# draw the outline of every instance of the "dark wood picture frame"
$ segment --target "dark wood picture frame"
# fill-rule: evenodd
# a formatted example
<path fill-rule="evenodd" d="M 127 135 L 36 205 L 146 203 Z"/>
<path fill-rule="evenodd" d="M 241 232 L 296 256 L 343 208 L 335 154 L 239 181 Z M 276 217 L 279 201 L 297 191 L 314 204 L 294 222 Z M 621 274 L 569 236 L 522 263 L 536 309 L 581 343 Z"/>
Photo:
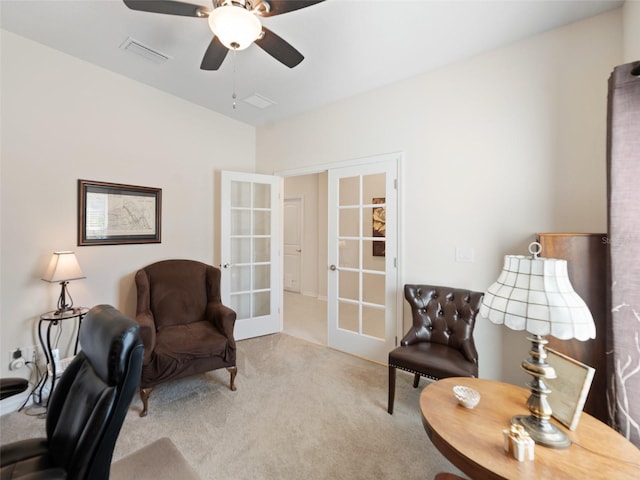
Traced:
<path fill-rule="evenodd" d="M 78 246 L 155 243 L 161 243 L 161 212 L 162 190 L 158 188 L 145 187 L 78 179 Z"/>

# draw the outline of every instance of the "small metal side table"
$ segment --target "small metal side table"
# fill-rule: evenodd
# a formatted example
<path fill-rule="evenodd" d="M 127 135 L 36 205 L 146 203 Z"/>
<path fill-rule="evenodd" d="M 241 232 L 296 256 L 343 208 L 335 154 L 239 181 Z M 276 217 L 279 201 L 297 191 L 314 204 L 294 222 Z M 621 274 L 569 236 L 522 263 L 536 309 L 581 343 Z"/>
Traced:
<path fill-rule="evenodd" d="M 44 378 L 40 386 L 39 396 L 42 403 L 42 392 L 49 375 L 49 365 L 51 368 L 51 386 L 49 396 L 50 397 L 54 389 L 57 375 L 55 363 L 53 359 L 53 348 L 51 342 L 51 330 L 53 326 L 61 326 L 60 322 L 77 318 L 78 322 L 74 351 L 75 356 L 78 350 L 80 328 L 83 320 L 89 309 L 84 307 L 78 307 L 65 312 L 59 313 L 52 311 L 42 314 L 39 321 L 38 328 L 38 333 L 40 342 L 44 351 L 47 363 L 47 368 L 45 369 Z M 43 338 L 43 327 L 46 325 L 46 344 Z"/>

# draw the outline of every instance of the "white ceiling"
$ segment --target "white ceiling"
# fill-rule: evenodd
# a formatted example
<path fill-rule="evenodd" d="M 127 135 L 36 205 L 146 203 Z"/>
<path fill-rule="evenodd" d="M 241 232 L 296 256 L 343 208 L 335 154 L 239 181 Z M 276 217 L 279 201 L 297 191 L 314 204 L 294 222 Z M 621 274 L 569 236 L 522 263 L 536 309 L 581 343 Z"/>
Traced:
<path fill-rule="evenodd" d="M 305 56 L 305 60 L 293 69 L 286 68 L 255 45 L 234 54 L 230 52 L 219 71 L 201 71 L 199 65 L 212 36 L 206 19 L 149 13 L 130 10 L 119 0 L 0 0 L 0 25 L 5 29 L 249 124 L 262 125 L 457 61 L 475 54 L 621 6 L 622 0 L 332 0 L 286 14 L 263 19 L 264 25 L 288 41 Z M 171 59 L 159 65 L 118 47 L 129 37 L 166 55 Z M 241 101 L 255 92 L 275 102 L 271 107 L 260 109 Z M 211 0 L 190 0 L 190 2 L 211 7 Z M 233 109 L 234 82 L 238 98 L 237 107 Z"/>

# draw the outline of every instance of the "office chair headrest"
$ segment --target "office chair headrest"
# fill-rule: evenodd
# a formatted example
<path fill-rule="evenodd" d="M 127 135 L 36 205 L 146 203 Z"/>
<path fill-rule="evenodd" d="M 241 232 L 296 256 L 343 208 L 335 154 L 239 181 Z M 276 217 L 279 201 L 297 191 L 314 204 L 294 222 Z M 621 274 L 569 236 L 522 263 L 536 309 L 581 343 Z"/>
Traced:
<path fill-rule="evenodd" d="M 123 374 L 131 349 L 140 342 L 138 335 L 138 324 L 110 305 L 99 305 L 92 308 L 87 314 L 82 323 L 80 331 L 80 344 L 83 352 L 96 373 L 109 385 L 115 385 Z"/>

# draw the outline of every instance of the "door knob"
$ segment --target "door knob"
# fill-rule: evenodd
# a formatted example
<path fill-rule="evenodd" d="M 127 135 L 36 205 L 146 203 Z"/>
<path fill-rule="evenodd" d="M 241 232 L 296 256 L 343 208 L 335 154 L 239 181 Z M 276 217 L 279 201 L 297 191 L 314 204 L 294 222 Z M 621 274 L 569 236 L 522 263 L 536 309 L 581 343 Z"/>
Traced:
<path fill-rule="evenodd" d="M 224 268 L 228 268 L 232 265 L 229 263 L 225 263 L 225 264 L 221 266 Z"/>

